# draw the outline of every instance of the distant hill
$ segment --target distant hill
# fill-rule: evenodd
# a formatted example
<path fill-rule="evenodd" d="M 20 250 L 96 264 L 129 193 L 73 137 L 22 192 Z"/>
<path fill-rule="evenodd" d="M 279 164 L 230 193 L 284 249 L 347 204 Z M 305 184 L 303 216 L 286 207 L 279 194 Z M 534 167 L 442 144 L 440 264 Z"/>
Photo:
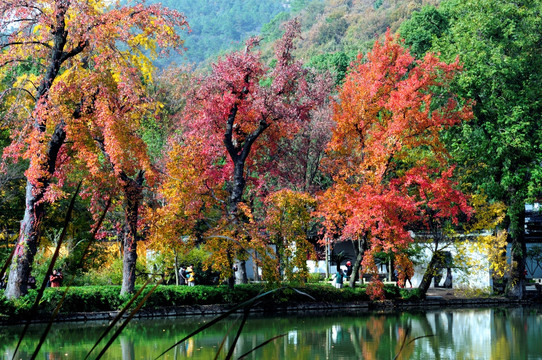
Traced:
<path fill-rule="evenodd" d="M 409 19 L 412 13 L 419 10 L 426 5 L 438 5 L 442 0 L 318 0 L 297 2 L 297 9 L 288 13 L 280 13 L 272 20 L 262 27 L 262 37 L 268 40 L 268 45 L 263 47 L 264 56 L 270 58 L 271 52 L 271 40 L 280 37 L 280 24 L 288 20 L 294 15 L 300 19 L 303 30 L 302 37 L 297 42 L 297 57 L 310 66 L 335 71 L 338 82 L 342 79 L 350 62 L 361 52 L 365 53 L 372 48 L 374 41 L 382 36 L 388 28 L 394 33 L 405 20 Z"/>
<path fill-rule="evenodd" d="M 262 47 L 265 56 L 270 56 L 272 42 L 281 36 L 281 24 L 295 16 L 300 19 L 303 29 L 302 39 L 298 41 L 297 56 L 312 65 L 321 67 L 323 63 L 336 62 L 338 58 L 343 63 L 349 63 L 360 51 L 365 52 L 372 47 L 374 40 L 383 35 L 388 27 L 394 33 L 403 21 L 409 18 L 412 13 L 429 4 L 438 5 L 441 0 L 147 0 L 147 3 L 160 3 L 185 14 L 192 30 L 186 37 L 187 52 L 182 56 L 159 61 L 158 65 L 162 66 L 170 62 L 199 64 L 204 63 L 220 54 L 243 45 L 244 40 L 253 35 L 261 35 L 267 44 Z"/>
<path fill-rule="evenodd" d="M 298 54 L 308 61 L 314 56 L 340 52 L 357 54 L 360 50 L 364 52 L 371 48 L 375 40 L 383 34 L 389 28 L 393 33 L 397 30 L 402 22 L 410 17 L 413 11 L 419 10 L 427 4 L 438 5 L 441 0 L 327 0 L 310 2 L 299 14 L 304 29 L 303 40 L 298 43 Z"/>
<path fill-rule="evenodd" d="M 289 12 L 291 8 L 290 1 L 286 0 L 148 0 L 147 3 L 160 3 L 165 6 L 179 11 L 185 14 L 192 30 L 190 34 L 186 35 L 186 40 L 185 44 L 187 51 L 184 57 L 176 57 L 169 59 L 179 63 L 187 62 L 199 64 L 209 58 L 213 57 L 227 49 L 237 46 L 247 38 L 260 33 L 261 27 L 282 12 Z"/>

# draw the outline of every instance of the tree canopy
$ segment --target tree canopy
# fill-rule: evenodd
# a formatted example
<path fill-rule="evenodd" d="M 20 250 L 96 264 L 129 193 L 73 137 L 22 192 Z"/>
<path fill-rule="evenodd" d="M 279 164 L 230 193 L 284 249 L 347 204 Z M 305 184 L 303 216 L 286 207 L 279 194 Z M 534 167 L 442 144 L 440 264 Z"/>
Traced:
<path fill-rule="evenodd" d="M 362 239 L 367 243 L 369 251 L 363 258 L 364 272 L 377 274 L 373 253 L 380 251 L 401 253 L 413 240 L 410 230 L 415 222 L 428 229 L 441 219 L 456 218 L 463 212 L 468 212 L 465 197 L 451 180 L 453 169 L 448 162 L 447 152 L 440 138 L 440 131 L 470 118 L 472 112 L 450 91 L 444 99 L 438 90 L 447 87 L 460 68 L 458 63 L 447 64 L 440 61 L 430 53 L 417 62 L 389 32 L 383 44 L 376 42 L 372 50 L 364 58 L 360 55 L 348 74 L 339 92 L 339 97 L 334 109 L 335 128 L 329 145 L 330 157 L 328 168 L 332 175 L 334 182 L 321 198 L 321 210 L 326 219 L 326 227 L 330 233 L 327 239 Z M 374 296 L 381 296 L 381 289 L 375 283 L 370 286 Z"/>
<path fill-rule="evenodd" d="M 187 28 L 187 23 L 180 13 L 156 5 L 146 6 L 139 4 L 129 7 L 110 7 L 102 1 L 35 0 L 31 1 L 0 1 L 2 43 L 0 56 L 1 76 L 14 78 L 3 94 L 5 110 L 4 119 L 11 129 L 11 144 L 4 148 L 4 157 L 23 158 L 28 159 L 25 217 L 21 223 L 21 231 L 8 282 L 7 296 L 16 297 L 26 292 L 26 283 L 39 238 L 40 226 L 44 216 L 44 204 L 63 196 L 62 190 L 71 166 L 84 163 L 91 172 L 106 176 L 99 167 L 101 160 L 95 150 L 100 142 L 107 153 L 115 173 L 119 174 L 121 170 L 132 171 L 131 160 L 141 161 L 145 155 L 140 141 L 133 137 L 134 120 L 153 106 L 146 100 L 144 84 L 152 80 L 152 64 L 149 57 L 157 56 L 159 49 L 180 48 L 182 41 L 176 30 Z M 33 71 L 16 72 L 20 64 L 24 64 Z"/>
<path fill-rule="evenodd" d="M 504 202 L 507 207 L 507 225 L 513 244 L 515 269 L 513 277 L 518 285 L 513 292 L 521 297 L 524 263 L 522 255 L 526 253 L 524 246 L 525 203 L 539 197 L 541 191 L 540 170 L 540 138 L 541 90 L 539 85 L 542 78 L 542 59 L 539 55 L 542 48 L 542 38 L 540 13 L 542 6 L 538 1 L 451 1 L 442 2 L 440 9 L 428 9 L 423 12 L 445 20 L 449 25 L 437 31 L 432 31 L 431 51 L 439 52 L 446 62 L 458 57 L 465 69 L 458 77 L 455 86 L 456 91 L 463 96 L 475 100 L 473 121 L 466 123 L 448 135 L 448 141 L 459 164 L 465 164 L 464 171 L 467 181 L 485 192 L 491 199 Z M 407 43 L 417 48 L 427 48 L 427 41 L 422 47 L 417 34 L 427 27 L 422 12 L 403 27 Z"/>

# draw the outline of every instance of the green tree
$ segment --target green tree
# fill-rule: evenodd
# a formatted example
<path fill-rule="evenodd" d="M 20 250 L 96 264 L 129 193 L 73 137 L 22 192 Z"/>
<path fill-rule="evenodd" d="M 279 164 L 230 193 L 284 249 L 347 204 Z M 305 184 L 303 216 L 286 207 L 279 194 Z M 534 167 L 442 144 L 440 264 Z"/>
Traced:
<path fill-rule="evenodd" d="M 454 156 L 460 164 L 469 164 L 464 170 L 470 182 L 482 189 L 494 200 L 502 201 L 507 207 L 507 224 L 511 245 L 512 268 L 508 291 L 510 295 L 520 298 L 524 296 L 525 243 L 524 234 L 525 214 L 524 203 L 541 194 L 542 154 L 539 149 L 542 145 L 540 114 L 542 114 L 542 55 L 542 31 L 542 2 L 533 0 L 512 1 L 508 0 L 450 0 L 442 4 L 438 11 L 449 19 L 449 28 L 438 37 L 433 38 L 432 51 L 440 52 L 443 60 L 448 61 L 458 57 L 464 65 L 464 72 L 458 77 L 456 85 L 460 94 L 476 101 L 474 108 L 475 119 L 448 135 Z M 404 24 L 403 28 L 422 28 L 423 16 L 411 18 L 411 25 Z M 409 37 L 419 32 L 411 31 L 407 35 L 406 44 L 422 47 L 418 40 Z"/>
<path fill-rule="evenodd" d="M 318 70 L 328 71 L 335 76 L 335 80 L 338 86 L 343 81 L 345 77 L 349 67 L 350 63 L 356 59 L 357 54 L 353 53 L 338 52 L 334 53 L 329 53 L 319 54 L 311 57 L 306 66 L 313 67 Z"/>
<path fill-rule="evenodd" d="M 418 12 L 414 12 L 410 20 L 402 23 L 399 30 L 400 35 L 405 39 L 405 44 L 410 47 L 410 51 L 418 57 L 422 56 L 431 49 L 433 43 L 433 39 L 442 36 L 449 26 L 447 15 L 437 9 L 433 6 L 426 6 Z"/>

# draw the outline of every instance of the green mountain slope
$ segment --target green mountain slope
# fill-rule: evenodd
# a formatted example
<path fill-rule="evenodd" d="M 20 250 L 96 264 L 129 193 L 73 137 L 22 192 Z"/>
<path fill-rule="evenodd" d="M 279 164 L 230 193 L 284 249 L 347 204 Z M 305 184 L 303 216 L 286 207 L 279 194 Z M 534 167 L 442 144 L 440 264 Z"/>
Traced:
<path fill-rule="evenodd" d="M 268 22 L 279 13 L 289 11 L 289 1 L 283 0 L 150 0 L 146 3 L 159 3 L 170 8 L 175 9 L 185 14 L 192 30 L 186 37 L 185 45 L 188 50 L 184 56 L 171 59 L 178 63 L 186 62 L 193 63 L 200 63 L 227 49 L 235 46 L 250 36 L 259 34 L 262 25 Z"/>
<path fill-rule="evenodd" d="M 340 52 L 357 54 L 360 50 L 364 52 L 371 47 L 375 39 L 384 34 L 388 27 L 393 33 L 397 30 L 402 22 L 410 17 L 413 11 L 419 10 L 425 5 L 430 4 L 437 5 L 441 0 L 327 0 L 323 2 L 309 4 L 300 14 L 301 20 L 304 27 L 303 40 L 299 42 L 299 54 L 307 60 L 316 55 Z"/>
<path fill-rule="evenodd" d="M 253 35 L 261 35 L 268 45 L 263 47 L 264 54 L 271 55 L 271 43 L 281 36 L 281 24 L 295 16 L 299 18 L 303 27 L 303 34 L 298 43 L 298 56 L 313 65 L 319 66 L 330 61 L 327 57 L 340 55 L 341 64 L 348 63 L 360 51 L 364 52 L 372 47 L 372 43 L 388 29 L 395 32 L 403 21 L 409 18 L 413 11 L 419 10 L 425 5 L 430 4 L 437 5 L 441 0 L 148 0 L 148 4 L 160 2 L 165 6 L 184 12 L 193 31 L 185 36 L 187 52 L 183 55 L 160 61 L 159 66 L 173 61 L 177 63 L 192 63 L 201 64 L 223 52 L 242 46 L 244 40 Z"/>

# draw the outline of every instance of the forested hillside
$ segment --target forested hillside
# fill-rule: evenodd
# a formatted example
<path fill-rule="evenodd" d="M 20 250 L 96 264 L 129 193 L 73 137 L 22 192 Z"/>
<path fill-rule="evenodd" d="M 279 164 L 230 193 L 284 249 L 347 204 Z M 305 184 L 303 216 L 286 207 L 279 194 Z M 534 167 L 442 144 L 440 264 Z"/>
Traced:
<path fill-rule="evenodd" d="M 269 46 L 264 52 L 270 58 L 272 42 L 280 37 L 282 24 L 293 17 L 299 17 L 303 30 L 302 38 L 298 42 L 297 54 L 308 61 L 313 57 L 312 65 L 321 65 L 323 53 L 326 59 L 336 53 L 347 54 L 350 60 L 361 50 L 365 51 L 371 47 L 374 39 L 382 35 L 388 27 L 393 31 L 397 30 L 400 24 L 409 17 L 412 12 L 420 9 L 426 4 L 438 4 L 440 0 L 261 0 L 219 0 L 215 1 L 197 0 L 151 0 L 147 3 L 161 3 L 165 6 L 184 13 L 189 22 L 192 32 L 186 36 L 185 44 L 187 51 L 184 55 L 161 60 L 158 64 L 163 65 L 173 61 L 177 63 L 200 63 L 230 49 L 237 48 L 250 36 L 260 35 Z"/>
<path fill-rule="evenodd" d="M 295 12 L 278 14 L 275 19 L 263 26 L 262 35 L 264 39 L 273 39 L 280 36 L 280 27 L 283 22 L 294 16 L 299 18 L 303 27 L 302 37 L 298 41 L 296 55 L 304 60 L 308 65 L 320 68 L 334 68 L 343 76 L 349 63 L 361 52 L 366 52 L 370 49 L 377 38 L 381 38 L 388 28 L 394 33 L 402 23 L 410 17 L 413 12 L 421 10 L 425 5 L 438 5 L 441 0 L 329 0 L 327 1 L 301 1 Z M 270 50 L 266 53 L 270 55 Z"/>
<path fill-rule="evenodd" d="M 313 7 L 308 7 L 304 13 L 302 21 L 308 26 L 304 34 L 305 41 L 301 45 L 300 52 L 311 56 L 317 54 L 340 51 L 349 52 L 357 52 L 361 49 L 366 50 L 371 48 L 375 39 L 383 34 L 388 28 L 394 33 L 403 21 L 409 18 L 413 11 L 419 10 L 426 4 L 439 4 L 440 0 L 331 0 L 325 1 L 320 12 L 315 12 Z"/>
<path fill-rule="evenodd" d="M 218 53 L 234 46 L 248 37 L 259 33 L 262 25 L 268 22 L 280 12 L 289 11 L 289 3 L 284 0 L 217 0 L 213 1 L 203 0 L 152 0 L 147 3 L 161 3 L 165 6 L 179 11 L 185 14 L 189 22 L 192 32 L 186 36 L 185 44 L 187 51 L 184 57 L 173 59 L 178 63 L 186 61 L 193 63 L 199 63 Z"/>
<path fill-rule="evenodd" d="M 304 1 L 302 10 L 297 13 L 303 26 L 303 40 L 299 42 L 298 53 L 308 57 L 318 54 L 341 51 L 342 52 L 357 52 L 361 49 L 370 49 L 375 39 L 383 34 L 388 27 L 392 32 L 396 31 L 402 22 L 409 18 L 413 11 L 419 10 L 424 6 L 430 4 L 439 4 L 440 0 L 329 0 L 327 1 Z M 273 27 L 268 24 L 263 27 L 263 36 L 267 35 Z"/>

